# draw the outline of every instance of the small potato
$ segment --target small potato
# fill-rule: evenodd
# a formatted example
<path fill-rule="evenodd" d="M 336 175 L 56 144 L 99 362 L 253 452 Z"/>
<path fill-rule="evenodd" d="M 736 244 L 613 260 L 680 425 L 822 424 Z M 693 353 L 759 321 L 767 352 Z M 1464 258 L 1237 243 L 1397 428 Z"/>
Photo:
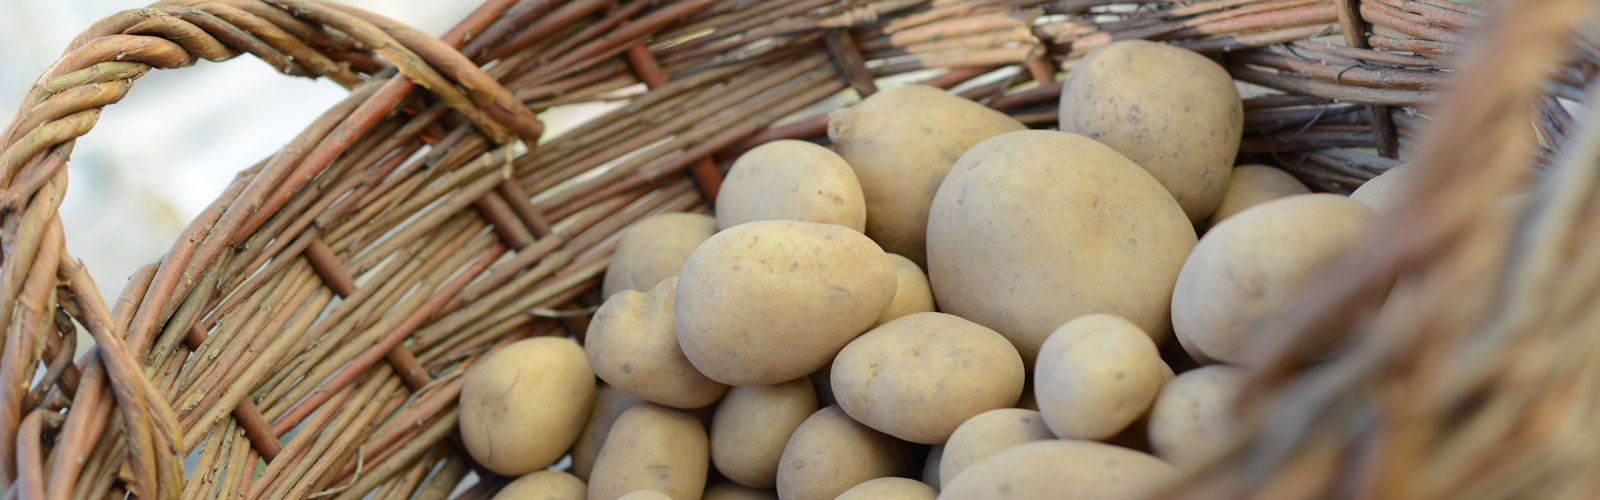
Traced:
<path fill-rule="evenodd" d="M 609 297 L 594 315 L 585 337 L 585 351 L 590 364 L 598 376 L 612 386 L 649 401 L 667 406 L 688 409 L 704 407 L 717 401 L 728 390 L 727 386 L 707 378 L 691 364 L 680 347 L 674 323 L 673 310 L 677 277 L 671 277 L 655 286 L 648 295 L 628 290 Z"/>
<path fill-rule="evenodd" d="M 779 496 L 786 500 L 830 500 L 856 485 L 872 479 L 899 475 L 907 469 L 907 444 L 854 421 L 837 406 L 831 406 L 814 413 L 792 435 L 783 452 L 777 479 Z"/>
<path fill-rule="evenodd" d="M 1309 194 L 1278 199 L 1244 210 L 1211 229 L 1195 248 L 1183 268 L 1172 297 L 1172 317 L 1177 334 L 1189 345 L 1212 359 L 1232 364 L 1247 364 L 1261 339 L 1256 326 L 1284 308 L 1295 293 L 1338 255 L 1355 244 L 1376 216 L 1371 209 L 1346 197 L 1329 194 Z"/>
<path fill-rule="evenodd" d="M 715 205 L 719 229 L 725 229 L 744 223 L 763 220 L 794 220 L 839 225 L 861 232 L 865 229 L 867 213 L 860 183 L 851 167 L 842 157 L 825 147 L 801 140 L 780 140 L 763 144 L 743 154 L 734 162 L 718 192 Z"/>
<path fill-rule="evenodd" d="M 546 468 L 564 455 L 581 431 L 594 399 L 595 381 L 581 347 L 566 338 L 538 337 L 512 343 L 492 353 L 468 373 L 460 395 L 460 432 L 469 454 L 483 466 L 501 475 L 518 476 Z"/>
<path fill-rule="evenodd" d="M 1401 165 L 1390 169 L 1379 175 L 1367 181 L 1350 194 L 1349 198 L 1369 207 L 1379 214 L 1390 213 L 1398 206 L 1402 198 L 1406 195 L 1410 185 L 1415 177 L 1414 172 L 1419 170 Z"/>
<path fill-rule="evenodd" d="M 1044 344 L 1034 376 L 1035 392 L 1044 420 L 1055 435 L 1061 438 L 1103 440 L 1116 435 L 1147 412 L 1164 383 L 1172 377 L 1170 368 L 1163 362 L 1155 345 L 1137 326 L 1122 318 L 1106 314 L 1093 314 L 1076 319 L 1061 326 Z"/>
<path fill-rule="evenodd" d="M 679 500 L 699 500 L 703 492 L 709 467 L 709 447 L 705 429 L 697 418 L 688 412 L 648 403 L 642 403 L 622 413 L 615 422 L 592 470 L 588 491 L 589 500 L 615 500 L 627 493 L 642 489 L 652 489 Z"/>
<path fill-rule="evenodd" d="M 873 326 L 874 328 L 895 319 L 914 313 L 935 311 L 935 303 L 929 282 L 925 274 L 917 264 L 902 256 L 894 254 L 887 254 L 897 277 L 897 286 L 895 295 L 888 307 Z"/>
<path fill-rule="evenodd" d="M 617 500 L 675 500 L 670 496 L 655 490 L 643 489 L 633 491 L 622 496 Z"/>
<path fill-rule="evenodd" d="M 1241 165 L 1233 168 L 1228 182 L 1228 186 L 1220 204 L 1208 219 L 1207 226 L 1213 226 L 1222 220 L 1250 207 L 1276 199 L 1299 194 L 1309 194 L 1310 190 L 1300 181 L 1283 170 L 1263 165 Z"/>
<path fill-rule="evenodd" d="M 834 499 L 837 500 L 934 500 L 937 496 L 937 491 L 930 486 L 916 480 L 898 477 L 884 477 L 866 481 L 851 488 Z"/>
<path fill-rule="evenodd" d="M 752 488 L 728 481 L 721 481 L 707 488 L 701 500 L 778 500 L 777 490 L 769 489 L 760 489 Z"/>
<path fill-rule="evenodd" d="M 1049 440 L 1023 444 L 1003 451 L 969 467 L 944 488 L 940 498 L 946 500 L 1028 500 L 1046 498 L 1060 498 L 1067 491 L 1074 500 L 1135 500 L 1145 498 L 1177 479 L 1178 473 L 1173 467 L 1148 454 L 1096 442 L 1071 440 Z"/>
<path fill-rule="evenodd" d="M 963 423 L 950 438 L 945 447 L 938 474 L 940 488 L 944 487 L 964 469 L 988 457 L 1015 446 L 1030 442 L 1056 439 L 1038 411 L 1011 408 L 993 410 L 974 417 Z"/>
<path fill-rule="evenodd" d="M 924 241 L 931 203 L 946 174 L 968 148 L 992 136 L 1027 129 L 1025 125 L 1005 114 L 935 87 L 920 85 L 906 85 L 882 90 L 853 106 L 834 111 L 828 117 L 828 135 L 842 157 L 854 168 L 864 194 L 867 211 L 866 234 L 887 250 L 921 264 L 926 262 Z"/>
<path fill-rule="evenodd" d="M 541 470 L 521 477 L 507 485 L 494 496 L 492 500 L 584 500 L 586 496 L 586 485 L 582 480 L 566 472 L 547 470 Z"/>
<path fill-rule="evenodd" d="M 1237 437 L 1239 430 L 1232 410 L 1246 382 L 1246 373 L 1241 369 L 1225 365 L 1211 365 L 1183 373 L 1164 386 L 1151 411 L 1148 426 L 1148 433 L 1151 445 L 1156 455 L 1178 466 L 1199 464 L 1221 451 Z"/>
<path fill-rule="evenodd" d="M 693 250 L 717 231 L 717 220 L 709 215 L 689 213 L 664 213 L 641 219 L 624 229 L 602 283 L 602 296 L 609 297 L 624 290 L 647 292 L 662 280 L 678 275 L 688 257 Z"/>
<path fill-rule="evenodd" d="M 1144 168 L 1170 192 L 1192 222 L 1205 221 L 1222 201 L 1239 147 L 1243 128 L 1243 107 L 1233 79 L 1225 69 L 1205 56 L 1182 48 L 1143 40 L 1127 40 L 1110 43 L 1088 54 L 1074 66 L 1064 82 L 1060 102 L 1059 131 L 1085 135 L 1110 147 Z"/>
<path fill-rule="evenodd" d="M 595 402 L 583 430 L 572 447 L 571 454 L 573 462 L 572 473 L 582 479 L 587 479 L 594 463 L 615 420 L 624 411 L 643 401 L 611 386 L 600 384 L 596 391 Z"/>
<path fill-rule="evenodd" d="M 940 472 L 945 445 L 936 445 L 931 447 L 925 461 L 921 476 L 921 480 L 923 483 L 936 488 L 941 485 Z"/>
<path fill-rule="evenodd" d="M 831 382 L 840 406 L 854 419 L 877 430 L 907 441 L 925 444 L 942 444 L 964 420 L 986 411 L 1015 405 L 1027 377 L 1020 356 L 1006 339 L 988 328 L 952 315 L 932 312 L 908 315 L 867 332 L 846 346 L 834 360 Z"/>
<path fill-rule="evenodd" d="M 773 385 L 808 375 L 828 362 L 837 352 L 877 320 L 895 296 L 896 276 L 882 249 L 860 233 L 837 225 L 794 221 L 756 221 L 731 228 L 714 235 L 692 253 L 679 278 L 674 312 L 680 346 L 693 366 L 713 380 L 735 386 Z"/>
<path fill-rule="evenodd" d="M 815 392 L 809 378 L 802 377 L 791 381 L 771 386 L 749 387 L 735 387 L 719 402 L 711 427 L 711 458 L 718 471 L 731 480 L 744 485 L 759 488 L 771 488 L 775 486 L 778 467 L 784 448 L 794 431 L 819 408 Z"/>

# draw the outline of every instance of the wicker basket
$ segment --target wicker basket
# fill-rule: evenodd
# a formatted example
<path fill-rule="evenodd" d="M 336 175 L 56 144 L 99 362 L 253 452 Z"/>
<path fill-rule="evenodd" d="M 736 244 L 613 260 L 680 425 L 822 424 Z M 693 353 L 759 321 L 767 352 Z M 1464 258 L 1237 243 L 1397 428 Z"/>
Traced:
<path fill-rule="evenodd" d="M 1041 128 L 1054 124 L 1058 73 L 1097 45 L 1124 38 L 1154 38 L 1218 56 L 1238 79 L 1271 90 L 1246 100 L 1244 159 L 1280 165 L 1318 190 L 1345 192 L 1410 156 L 1423 172 L 1406 205 L 1274 327 L 1311 337 L 1334 314 L 1363 317 L 1352 355 L 1315 367 L 1287 341 L 1280 362 L 1256 374 L 1257 404 L 1271 409 L 1233 454 L 1190 480 L 1180 493 L 1206 498 L 1556 498 L 1600 493 L 1598 408 L 1600 256 L 1594 131 L 1580 128 L 1561 101 L 1581 102 L 1600 49 L 1572 33 L 1594 8 L 1590 0 L 1529 0 L 1501 6 L 1493 28 L 1474 36 L 1474 56 L 1457 60 L 1486 11 L 1442 0 L 1213 0 L 1190 2 L 987 0 L 489 0 L 438 41 L 372 13 L 314 0 L 173 0 L 111 16 L 82 34 L 36 84 L 0 144 L 0 222 L 3 226 L 0 393 L 0 483 L 22 499 L 155 498 L 447 498 L 474 468 L 453 440 L 463 373 L 488 350 L 529 335 L 584 334 L 585 312 L 622 227 L 650 213 L 705 209 L 720 183 L 718 162 L 768 140 L 823 136 L 822 102 L 846 89 L 869 95 L 889 76 L 947 87 Z M 58 212 L 73 143 L 147 71 L 231 58 L 249 52 L 287 75 L 330 78 L 351 92 L 279 153 L 243 171 L 158 262 L 142 269 L 110 308 L 65 246 Z M 622 107 L 541 144 L 537 110 L 604 99 Z M 1548 174 L 1544 189 L 1512 217 L 1484 200 L 1516 189 L 1530 167 Z M 478 470 L 482 480 L 460 497 L 488 499 L 505 480 Z M 85 358 L 71 359 L 78 327 L 91 333 L 96 345 Z M 1431 109 L 1447 79 L 1460 84 Z"/>

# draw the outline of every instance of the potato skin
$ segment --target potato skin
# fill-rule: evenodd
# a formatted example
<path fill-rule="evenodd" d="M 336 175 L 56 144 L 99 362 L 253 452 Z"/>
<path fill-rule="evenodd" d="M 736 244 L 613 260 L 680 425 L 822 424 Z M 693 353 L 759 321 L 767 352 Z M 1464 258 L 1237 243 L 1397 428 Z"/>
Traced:
<path fill-rule="evenodd" d="M 596 389 L 595 402 L 582 431 L 571 448 L 573 462 L 572 473 L 580 479 L 587 479 L 595 461 L 613 424 L 622 412 L 644 401 L 621 390 L 601 383 Z"/>
<path fill-rule="evenodd" d="M 758 489 L 745 486 L 729 481 L 721 481 L 707 488 L 702 500 L 778 500 L 778 495 L 774 489 Z"/>
<path fill-rule="evenodd" d="M 1102 440 L 1116 435 L 1146 413 L 1162 386 L 1172 375 L 1156 347 L 1137 326 L 1119 317 L 1106 314 L 1094 314 L 1078 318 L 1061 326 L 1044 344 L 1034 376 L 1035 393 L 1045 422 L 1055 435 L 1063 438 Z"/>
<path fill-rule="evenodd" d="M 815 392 L 808 376 L 780 384 L 757 387 L 737 387 L 730 390 L 717 407 L 710 431 L 712 461 L 718 471 L 731 480 L 743 485 L 756 488 L 774 488 L 778 467 L 784 448 L 795 429 L 819 408 Z"/>
<path fill-rule="evenodd" d="M 936 308 L 929 281 L 921 268 L 914 262 L 900 255 L 887 254 L 897 278 L 897 285 L 895 295 L 888 307 L 872 327 L 874 328 L 890 321 L 910 314 L 922 312 L 934 312 Z"/>
<path fill-rule="evenodd" d="M 513 481 L 500 490 L 492 500 L 585 500 L 587 486 L 582 480 L 571 474 L 565 472 L 548 470 L 541 470 L 523 476 Z"/>
<path fill-rule="evenodd" d="M 841 494 L 834 500 L 934 500 L 938 492 L 930 486 L 916 480 L 898 477 L 883 477 L 860 483 Z"/>
<path fill-rule="evenodd" d="M 602 296 L 609 297 L 624 290 L 647 292 L 662 280 L 677 275 L 694 249 L 717 231 L 717 220 L 710 215 L 689 213 L 663 213 L 642 219 L 624 229 L 602 283 Z"/>
<path fill-rule="evenodd" d="M 1187 260 L 1173 294 L 1172 316 L 1176 332 L 1188 344 L 1210 358 L 1232 364 L 1246 364 L 1253 345 L 1262 340 L 1256 337 L 1256 325 L 1283 308 L 1300 287 L 1338 254 L 1353 245 L 1376 217 L 1371 209 L 1346 197 L 1329 194 L 1309 194 L 1278 199 L 1247 209 L 1212 228 Z"/>
<path fill-rule="evenodd" d="M 860 483 L 880 477 L 896 476 L 906 470 L 907 444 L 855 421 L 837 406 L 831 406 L 814 413 L 795 431 L 784 449 L 777 478 L 779 496 L 787 500 L 829 500 Z"/>
<path fill-rule="evenodd" d="M 772 385 L 804 376 L 826 364 L 842 347 L 866 330 L 879 317 L 893 298 L 896 285 L 894 272 L 881 249 L 862 234 L 837 225 L 792 221 L 757 221 L 730 228 L 710 238 L 690 255 L 676 287 L 675 321 L 679 341 L 686 356 L 700 372 L 721 383 L 738 386 Z"/>
<path fill-rule="evenodd" d="M 649 401 L 671 407 L 689 409 L 707 406 L 717 401 L 728 390 L 727 386 L 707 378 L 692 365 L 680 348 L 674 323 L 673 309 L 677 277 L 671 277 L 656 285 L 647 295 L 628 290 L 609 297 L 594 315 L 587 331 L 584 348 L 590 364 L 598 376 L 612 386 Z"/>
<path fill-rule="evenodd" d="M 733 164 L 718 192 L 715 205 L 718 228 L 724 229 L 748 222 L 763 220 L 793 220 L 840 225 L 860 232 L 864 231 L 867 215 L 862 189 L 851 166 L 836 153 L 823 146 L 801 140 L 780 140 L 763 144 L 744 153 Z"/>
<path fill-rule="evenodd" d="M 868 216 L 865 232 L 889 252 L 902 255 L 919 264 L 926 263 L 924 239 L 930 204 L 945 175 L 967 149 L 990 137 L 1007 132 L 1026 130 L 1026 126 L 1005 114 L 935 87 L 920 85 L 906 85 L 882 90 L 853 106 L 834 111 L 828 118 L 828 135 L 840 155 L 853 167 L 863 190 Z"/>
<path fill-rule="evenodd" d="M 1365 182 L 1350 194 L 1349 198 L 1366 206 L 1381 214 L 1393 212 L 1407 191 L 1417 169 L 1401 165 L 1392 168 Z"/>
<path fill-rule="evenodd" d="M 956 316 L 940 313 L 917 313 L 897 319 L 870 331 L 850 343 L 835 358 L 830 379 L 839 405 L 855 420 L 903 440 L 925 444 L 942 444 L 966 419 L 986 411 L 1015 405 L 1026 378 L 1021 358 L 1005 338 L 989 329 Z"/>
<path fill-rule="evenodd" d="M 962 471 L 972 465 L 1009 448 L 1029 442 L 1055 439 L 1040 413 L 1032 410 L 1010 408 L 992 410 L 968 419 L 954 432 L 945 446 L 945 451 L 941 458 L 938 471 L 939 487 L 944 487 Z"/>
<path fill-rule="evenodd" d="M 1228 182 L 1228 186 L 1220 204 L 1208 219 L 1207 226 L 1213 226 L 1222 220 L 1243 210 L 1276 199 L 1311 192 L 1303 183 L 1283 170 L 1263 165 L 1251 165 L 1234 166 Z"/>
<path fill-rule="evenodd" d="M 1148 425 L 1149 440 L 1155 454 L 1165 460 L 1179 466 L 1201 463 L 1222 450 L 1235 438 L 1239 430 L 1233 408 L 1246 382 L 1246 372 L 1240 368 L 1224 365 L 1209 365 L 1183 373 L 1167 383 L 1162 390 L 1151 410 Z"/>
<path fill-rule="evenodd" d="M 1104 145 L 1078 135 L 1049 131 L 1021 131 L 997 136 L 972 148 L 949 173 L 934 201 L 928 229 L 929 276 L 939 309 L 994 329 L 1011 340 L 1030 367 L 1046 337 L 1062 323 L 1089 313 L 1108 312 L 1130 319 L 1160 344 L 1170 339 L 1170 295 L 1182 264 L 1196 241 L 1193 227 L 1165 189 L 1140 167 Z"/>
<path fill-rule="evenodd" d="M 1043 498 L 1059 498 L 1062 492 L 1070 492 L 1073 500 L 1133 500 L 1145 498 L 1177 478 L 1177 470 L 1153 456 L 1136 451 L 1096 442 L 1071 440 L 1049 440 L 1028 443 L 1010 448 L 973 465 L 951 481 L 939 496 L 946 500 L 1029 500 Z"/>
<path fill-rule="evenodd" d="M 622 413 L 614 424 L 592 470 L 588 491 L 589 500 L 615 500 L 627 493 L 643 489 L 655 490 L 678 500 L 698 500 L 703 493 L 709 467 L 709 447 L 705 429 L 697 418 L 689 412 L 649 403 L 641 403 Z"/>
<path fill-rule="evenodd" d="M 1060 101 L 1059 130 L 1091 137 L 1117 151 L 1145 169 L 1170 191 L 1191 221 L 1204 222 L 1221 201 L 1239 148 L 1243 125 L 1243 109 L 1233 79 L 1225 69 L 1204 56 L 1182 48 L 1141 40 L 1127 40 L 1110 43 L 1086 55 L 1066 77 Z"/>
<path fill-rule="evenodd" d="M 647 489 L 642 489 L 630 492 L 619 497 L 618 500 L 674 500 L 673 497 L 659 491 Z"/>
<path fill-rule="evenodd" d="M 565 338 L 539 337 L 515 342 L 500 349 L 471 369 L 464 383 L 460 397 L 460 431 L 469 454 L 483 466 L 501 475 L 518 476 L 545 468 L 560 458 L 577 438 L 592 405 L 595 387 L 594 377 L 579 345 Z"/>

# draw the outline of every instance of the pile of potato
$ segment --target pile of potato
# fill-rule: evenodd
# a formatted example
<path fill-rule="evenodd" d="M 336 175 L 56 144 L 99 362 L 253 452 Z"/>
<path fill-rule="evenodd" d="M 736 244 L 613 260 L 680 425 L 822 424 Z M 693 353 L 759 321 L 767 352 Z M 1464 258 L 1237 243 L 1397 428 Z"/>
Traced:
<path fill-rule="evenodd" d="M 1077 64 L 1063 84 L 1058 131 L 1032 130 L 1004 114 L 936 88 L 913 85 L 886 89 L 829 117 L 830 148 L 804 141 L 778 141 L 752 149 L 732 164 L 712 215 L 676 213 L 648 217 L 623 232 L 584 342 L 551 337 L 522 340 L 490 355 L 469 374 L 461 395 L 460 428 L 468 452 L 486 469 L 515 478 L 496 499 L 1121 499 L 1149 495 L 1228 446 L 1241 424 L 1234 404 L 1251 366 L 1276 342 L 1252 327 L 1281 309 L 1295 290 L 1358 238 L 1375 217 L 1374 209 L 1342 196 L 1314 193 L 1280 169 L 1234 164 L 1242 129 L 1242 103 L 1227 71 L 1200 54 L 1146 41 L 1109 44 Z M 1366 202 L 1382 206 L 1386 192 Z"/>

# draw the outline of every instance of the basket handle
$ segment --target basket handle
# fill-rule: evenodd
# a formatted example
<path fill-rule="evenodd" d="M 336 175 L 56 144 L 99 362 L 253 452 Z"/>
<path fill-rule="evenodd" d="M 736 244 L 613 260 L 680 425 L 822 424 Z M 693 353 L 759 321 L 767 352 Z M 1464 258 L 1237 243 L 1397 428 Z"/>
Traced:
<path fill-rule="evenodd" d="M 286 149 L 265 166 L 212 227 L 224 233 L 187 247 L 187 256 L 168 258 L 147 290 L 128 290 L 113 314 L 106 306 L 84 268 L 66 252 L 58 209 L 67 184 L 66 161 L 77 139 L 94 127 L 102 107 L 120 101 L 135 80 L 151 70 L 186 67 L 201 58 L 220 62 L 248 52 L 288 75 L 328 78 L 350 89 L 371 85 L 357 94 L 369 96 L 358 110 L 378 118 L 394 109 L 418 85 L 428 90 L 498 144 L 519 140 L 534 146 L 543 129 L 533 113 L 453 47 L 386 18 L 345 6 L 311 0 L 171 0 L 109 16 L 79 36 L 28 92 L 16 117 L 0 136 L 0 305 L 0 404 L 0 488 L 16 487 L 21 498 L 45 498 L 46 485 L 40 462 L 39 433 L 46 428 L 95 426 L 109 417 L 108 395 L 121 410 L 129 491 L 141 498 L 176 498 L 183 479 L 182 432 L 173 411 L 134 357 L 151 341 L 148 331 L 140 332 L 133 312 L 144 298 L 164 296 L 193 284 L 179 284 L 181 261 L 214 259 L 236 236 L 248 233 L 316 175 L 294 167 L 305 153 Z M 58 456 L 75 447 L 93 447 L 64 434 L 58 442 L 48 498 L 65 498 L 83 463 Z M 71 352 L 74 319 L 89 331 L 98 347 L 76 366 L 62 362 Z M 53 359 L 43 384 L 30 392 L 29 385 L 45 356 Z M 68 397 L 74 410 L 65 417 L 46 408 Z M 347 120 L 356 136 L 365 131 Z M 466 34 L 454 32 L 448 37 L 460 41 Z"/>

